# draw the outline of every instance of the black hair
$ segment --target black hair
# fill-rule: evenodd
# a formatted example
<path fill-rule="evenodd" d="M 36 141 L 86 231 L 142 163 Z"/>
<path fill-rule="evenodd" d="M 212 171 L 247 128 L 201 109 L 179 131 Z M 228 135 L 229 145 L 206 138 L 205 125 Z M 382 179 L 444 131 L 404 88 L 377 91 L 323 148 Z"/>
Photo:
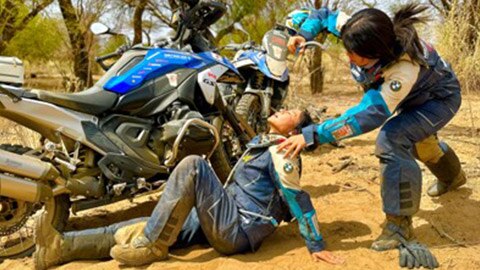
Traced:
<path fill-rule="evenodd" d="M 313 124 L 313 120 L 310 114 L 307 110 L 303 110 L 301 114 L 301 119 L 300 121 L 295 128 L 295 130 L 297 133 L 301 133 L 302 129 L 312 124 Z"/>
<path fill-rule="evenodd" d="M 341 37 L 345 47 L 348 52 L 353 52 L 363 57 L 371 59 L 377 59 L 389 63 L 397 60 L 406 52 L 413 61 L 421 65 L 425 64 L 421 42 L 414 27 L 415 23 L 426 23 L 427 17 L 416 16 L 428 8 L 417 4 L 408 4 L 399 9 L 395 14 L 392 21 L 383 11 L 373 8 L 364 9 L 353 15 L 341 29 Z"/>

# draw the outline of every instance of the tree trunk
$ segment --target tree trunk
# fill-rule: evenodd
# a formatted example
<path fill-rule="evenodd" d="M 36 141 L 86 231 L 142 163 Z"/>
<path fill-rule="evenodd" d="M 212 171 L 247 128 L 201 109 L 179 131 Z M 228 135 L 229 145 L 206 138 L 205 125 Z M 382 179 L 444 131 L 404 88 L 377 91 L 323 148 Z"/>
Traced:
<path fill-rule="evenodd" d="M 148 0 L 139 0 L 134 12 L 133 19 L 134 37 L 133 44 L 141 44 L 143 40 L 142 41 L 143 32 L 142 17 L 146 7 Z"/>
<path fill-rule="evenodd" d="M 313 53 L 311 61 L 309 61 L 309 72 L 311 73 L 310 78 L 310 84 L 311 92 L 312 94 L 321 93 L 323 92 L 323 87 L 324 77 L 322 65 L 322 51 L 320 48 L 316 48 Z M 320 8 L 322 4 L 322 0 L 315 0 L 315 7 L 316 9 Z"/>
<path fill-rule="evenodd" d="M 78 85 L 76 85 L 75 90 L 80 90 L 86 87 L 89 87 L 93 85 L 93 81 L 89 67 L 89 55 L 85 37 L 86 33 L 82 31 L 80 19 L 71 1 L 72 0 L 58 0 L 60 8 L 67 30 L 70 40 L 74 64 L 74 73 L 78 81 Z"/>
<path fill-rule="evenodd" d="M 14 37 L 16 31 L 15 26 L 18 14 L 18 4 L 14 3 L 10 0 L 5 1 L 5 6 L 3 11 L 1 15 L 2 19 L 2 29 L 0 45 L 0 52 L 3 53 L 7 46 L 9 41 Z"/>
<path fill-rule="evenodd" d="M 469 4 L 468 1 L 465 7 L 465 8 L 469 10 L 467 11 L 468 17 L 468 22 L 470 26 L 468 30 L 466 39 L 468 43 L 469 47 L 470 50 L 474 52 L 475 48 L 479 34 L 480 28 L 480 1 L 478 0 L 471 0 Z"/>
<path fill-rule="evenodd" d="M 313 71 L 310 76 L 310 82 L 311 94 L 323 93 L 323 89 L 324 77 L 323 71 L 324 71 L 322 67 L 322 50 L 318 48 L 312 53 L 312 58 L 310 62 L 309 71 L 311 72 Z"/>

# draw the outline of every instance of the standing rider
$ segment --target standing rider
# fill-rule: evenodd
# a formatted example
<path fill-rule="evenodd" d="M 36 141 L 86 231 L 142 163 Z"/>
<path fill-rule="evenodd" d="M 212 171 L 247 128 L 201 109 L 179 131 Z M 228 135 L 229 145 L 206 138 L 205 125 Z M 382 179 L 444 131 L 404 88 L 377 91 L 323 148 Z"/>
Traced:
<path fill-rule="evenodd" d="M 439 196 L 464 184 L 466 179 L 458 158 L 454 151 L 445 143 L 438 140 L 437 132 L 453 118 L 461 105 L 461 95 L 459 82 L 449 64 L 442 59 L 431 45 L 419 39 L 413 24 L 426 21 L 417 15 L 427 8 L 411 4 L 400 9 L 392 20 L 382 11 L 372 8 L 362 10 L 350 17 L 342 12 L 322 8 L 318 10 L 299 10 L 291 13 L 287 26 L 300 28 L 299 35 L 293 36 L 289 42 L 289 48 L 292 53 L 306 42 L 313 39 L 322 31 L 326 31 L 342 39 L 351 63 L 351 72 L 356 81 L 363 86 L 364 94 L 360 103 L 336 118 L 304 128 L 301 135 L 292 136 L 280 145 L 278 149 L 287 149 L 286 155 L 296 156 L 303 147 L 333 142 L 366 133 L 383 125 L 377 137 L 375 154 L 379 158 L 381 175 L 381 193 L 386 220 L 382 233 L 372 244 L 372 248 L 379 251 L 396 248 L 399 244 L 399 234 L 408 240 L 413 238 L 412 217 L 419 209 L 421 193 L 421 171 L 415 159 L 421 160 L 438 179 L 428 190 L 428 196 Z"/>

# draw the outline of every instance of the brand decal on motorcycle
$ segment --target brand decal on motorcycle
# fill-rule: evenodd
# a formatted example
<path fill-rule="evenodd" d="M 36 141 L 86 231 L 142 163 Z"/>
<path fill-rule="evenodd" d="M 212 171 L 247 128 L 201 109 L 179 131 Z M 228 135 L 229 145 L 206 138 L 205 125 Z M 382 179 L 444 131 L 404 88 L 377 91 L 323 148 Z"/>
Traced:
<path fill-rule="evenodd" d="M 282 37 L 274 36 L 272 36 L 271 41 L 274 44 L 280 46 L 285 47 L 287 44 L 286 40 Z"/>
<path fill-rule="evenodd" d="M 178 74 L 174 73 L 173 73 L 166 74 L 167 77 L 169 81 L 170 86 L 175 87 L 179 86 L 178 85 Z"/>
<path fill-rule="evenodd" d="M 219 64 L 212 67 L 198 74 L 198 81 L 203 94 L 205 98 L 209 104 L 213 105 L 215 101 L 216 84 L 216 80 L 215 80 L 209 75 L 210 73 L 217 77 L 217 78 L 224 74 L 227 69 L 228 71 L 228 68 L 224 66 Z"/>
<path fill-rule="evenodd" d="M 206 84 L 207 84 L 211 86 L 215 86 L 215 82 L 214 82 L 211 80 L 207 78 L 204 78 L 203 82 Z"/>
<path fill-rule="evenodd" d="M 218 77 L 214 74 L 211 72 L 209 72 L 207 73 L 208 77 L 209 77 L 215 80 L 217 80 Z"/>
<path fill-rule="evenodd" d="M 163 56 L 166 58 L 177 59 L 186 60 L 190 60 L 193 58 L 187 55 L 176 54 L 170 53 L 165 53 Z"/>

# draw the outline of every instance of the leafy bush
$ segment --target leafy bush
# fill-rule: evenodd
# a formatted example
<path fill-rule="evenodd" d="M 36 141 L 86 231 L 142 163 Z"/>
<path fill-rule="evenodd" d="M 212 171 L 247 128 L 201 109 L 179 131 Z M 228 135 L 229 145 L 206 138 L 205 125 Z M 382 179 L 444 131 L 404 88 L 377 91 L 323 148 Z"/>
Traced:
<path fill-rule="evenodd" d="M 26 28 L 15 36 L 8 45 L 6 49 L 5 54 L 18 57 L 23 60 L 34 61 L 47 61 L 53 58 L 61 55 L 66 43 L 65 42 L 65 36 L 63 36 L 59 26 L 59 21 L 54 19 L 50 19 L 42 16 L 38 16 L 30 22 Z"/>

